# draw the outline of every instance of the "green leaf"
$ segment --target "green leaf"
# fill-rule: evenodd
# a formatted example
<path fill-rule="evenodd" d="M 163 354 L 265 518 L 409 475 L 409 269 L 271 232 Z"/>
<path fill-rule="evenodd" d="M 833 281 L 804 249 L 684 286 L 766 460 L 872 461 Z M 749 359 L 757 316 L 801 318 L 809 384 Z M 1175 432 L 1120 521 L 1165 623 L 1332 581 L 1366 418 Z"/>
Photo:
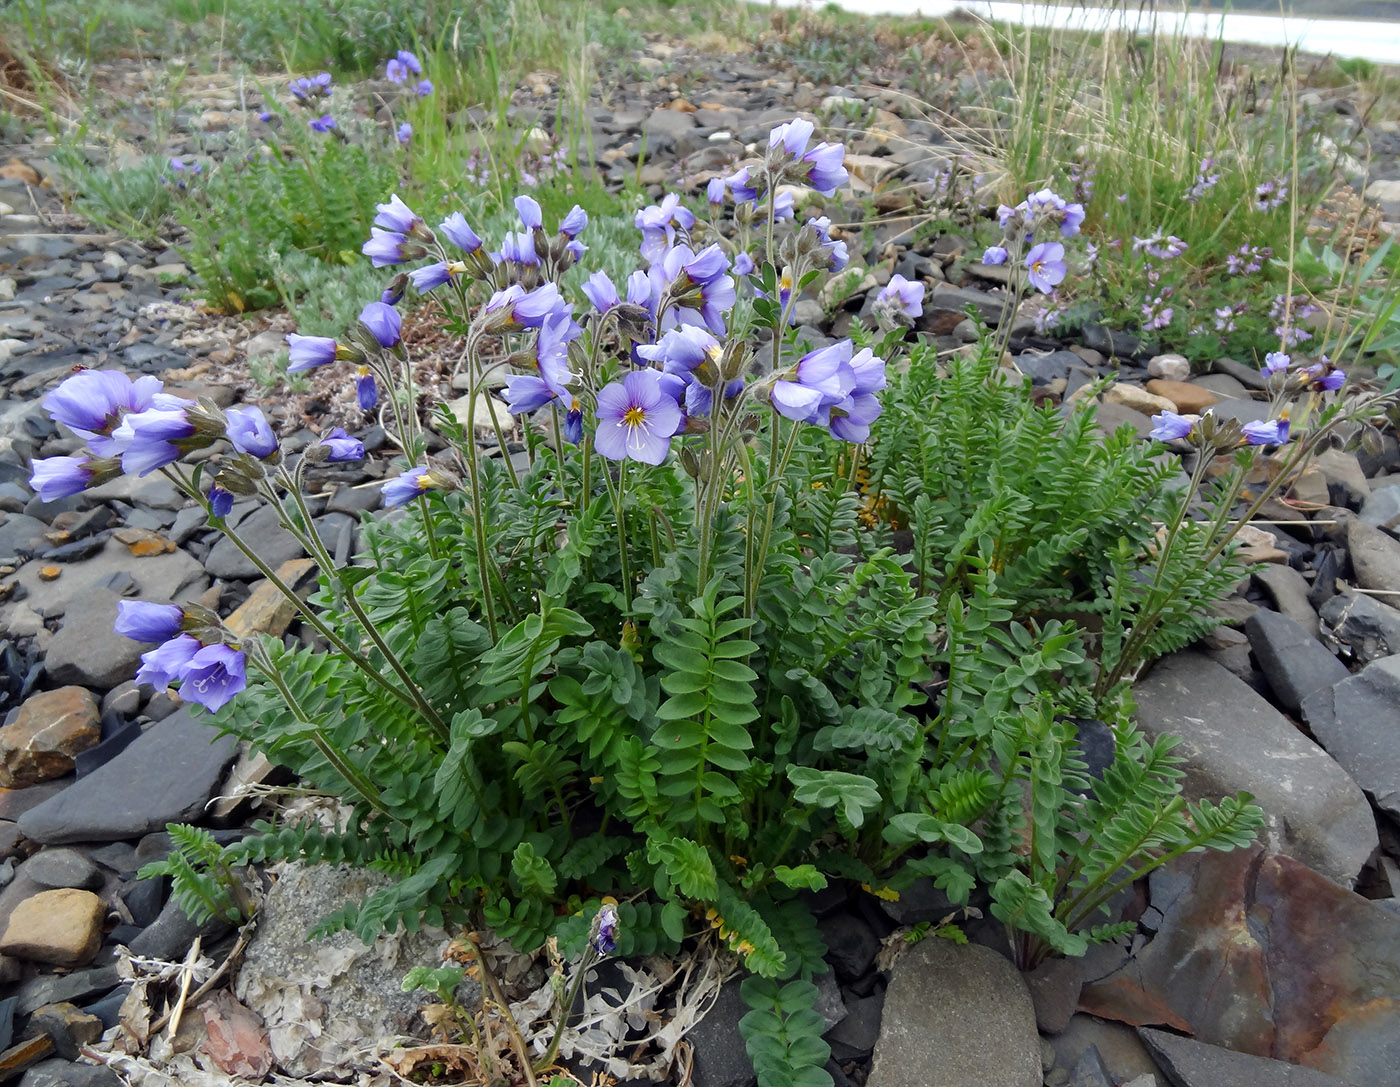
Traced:
<path fill-rule="evenodd" d="M 799 802 L 829 808 L 840 806 L 852 828 L 863 825 L 865 812 L 876 809 L 881 801 L 879 789 L 873 780 L 865 776 L 838 771 L 825 771 L 810 767 L 794 766 L 787 769 L 788 778 L 796 787 L 794 798 Z"/>

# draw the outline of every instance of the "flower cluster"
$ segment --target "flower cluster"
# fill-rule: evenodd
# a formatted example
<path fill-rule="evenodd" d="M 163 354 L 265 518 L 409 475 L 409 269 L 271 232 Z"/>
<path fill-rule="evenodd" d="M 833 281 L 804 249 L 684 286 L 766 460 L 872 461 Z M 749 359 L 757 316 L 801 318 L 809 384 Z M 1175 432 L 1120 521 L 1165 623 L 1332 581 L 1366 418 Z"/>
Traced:
<path fill-rule="evenodd" d="M 1226 256 L 1226 270 L 1229 275 L 1250 275 L 1258 272 L 1263 268 L 1263 263 L 1272 257 L 1272 248 L 1267 246 L 1255 246 L 1244 242 L 1237 251 Z"/>
<path fill-rule="evenodd" d="M 136 676 L 137 681 L 160 689 L 178 683 L 182 697 L 215 712 L 246 686 L 246 657 L 240 647 L 223 641 L 215 618 L 195 609 L 138 601 L 120 601 L 114 628 L 118 634 L 144 644 L 160 644 L 142 655 L 142 665 Z"/>
<path fill-rule="evenodd" d="M 1235 421 L 1218 419 L 1209 411 L 1202 414 L 1178 414 L 1168 410 L 1152 417 L 1154 425 L 1148 436 L 1163 442 L 1185 441 L 1202 449 L 1225 451 L 1246 446 L 1282 445 L 1288 441 L 1290 426 L 1288 414 L 1285 410 L 1278 418 L 1241 424 Z"/>
<path fill-rule="evenodd" d="M 1185 200 L 1191 203 L 1196 203 L 1218 184 L 1222 176 L 1220 172 L 1210 173 L 1215 164 L 1215 159 L 1207 157 L 1201 163 L 1195 179 L 1184 195 Z"/>
<path fill-rule="evenodd" d="M 1065 246 L 1059 241 L 1036 241 L 1048 231 L 1057 232 L 1059 237 L 1068 238 L 1078 234 L 1085 217 L 1083 203 L 1070 203 L 1048 188 L 1031 194 L 1014 208 L 1003 204 L 998 208 L 997 218 L 1003 232 L 1003 241 L 984 250 L 982 260 L 985 265 L 1003 265 L 1024 251 L 1025 280 L 1040 293 L 1051 295 L 1068 274 Z"/>
<path fill-rule="evenodd" d="M 1287 202 L 1289 191 L 1287 183 L 1282 180 L 1265 181 L 1255 188 L 1255 199 L 1253 205 L 1255 210 L 1263 212 L 1273 210 Z"/>

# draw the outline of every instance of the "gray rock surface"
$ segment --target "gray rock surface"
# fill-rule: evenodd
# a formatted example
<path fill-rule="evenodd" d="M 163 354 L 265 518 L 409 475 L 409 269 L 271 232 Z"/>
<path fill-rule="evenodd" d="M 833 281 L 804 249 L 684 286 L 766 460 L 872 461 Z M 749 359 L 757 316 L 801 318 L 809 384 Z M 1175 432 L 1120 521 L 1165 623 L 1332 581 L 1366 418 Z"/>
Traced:
<path fill-rule="evenodd" d="M 1279 564 L 1267 564 L 1255 572 L 1254 579 L 1262 586 L 1272 599 L 1276 610 L 1291 619 L 1314 637 L 1318 634 L 1318 614 L 1308 598 L 1310 586 L 1301 573 L 1290 566 Z"/>
<path fill-rule="evenodd" d="M 1279 704 L 1291 714 L 1299 714 L 1305 698 L 1320 688 L 1329 687 L 1350 675 L 1347 668 L 1310 633 L 1291 619 L 1277 612 L 1261 610 L 1247 620 L 1245 627 L 1255 657 Z"/>
<path fill-rule="evenodd" d="M 1347 544 L 1357 582 L 1364 588 L 1389 592 L 1400 592 L 1400 544 L 1383 530 L 1353 517 L 1347 524 Z"/>
<path fill-rule="evenodd" d="M 25 863 L 25 874 L 36 882 L 48 888 L 76 888 L 95 891 L 103 885 L 105 879 L 96 864 L 77 850 L 69 848 L 43 849 Z"/>
<path fill-rule="evenodd" d="M 112 760 L 24 814 L 19 821 L 22 832 L 32 840 L 50 845 L 82 841 L 106 841 L 133 838 L 197 816 L 217 787 L 237 748 L 232 736 L 217 737 L 217 730 L 204 718 L 197 719 L 186 706 L 156 724 Z"/>
<path fill-rule="evenodd" d="M 1243 790 L 1252 794 L 1266 814 L 1262 838 L 1271 849 L 1292 856 L 1348 888 L 1379 843 L 1371 808 L 1357 784 L 1324 750 L 1299 732 L 1283 715 L 1236 676 L 1199 653 L 1187 652 L 1165 657 L 1135 688 L 1138 722 L 1149 735 L 1171 734 L 1183 740 L 1175 752 L 1186 760 L 1184 792 L 1189 799 L 1215 798 Z"/>
<path fill-rule="evenodd" d="M 1375 801 L 1378 807 L 1394 816 L 1400 816 L 1400 690 L 1400 654 L 1373 661 L 1359 674 L 1347 677 L 1330 688 L 1318 690 L 1305 701 L 1305 714 L 1319 742 Z"/>
<path fill-rule="evenodd" d="M 1400 611 L 1374 597 L 1359 592 L 1347 592 L 1331 597 L 1319 610 L 1320 629 L 1326 643 L 1333 644 L 1361 664 L 1400 652 Z"/>
<path fill-rule="evenodd" d="M 347 1072 L 352 1068 L 373 1066 L 376 1046 L 391 1046 L 398 1035 L 421 1035 L 425 1028 L 416 1014 L 423 994 L 401 991 L 402 976 L 414 965 L 438 965 L 445 933 L 425 927 L 415 934 L 400 932 L 381 937 L 368 947 L 346 931 L 315 941 L 307 940 L 308 929 L 350 901 L 358 902 L 390 881 L 382 874 L 343 867 L 285 865 L 262 904 L 256 933 L 249 944 L 234 994 L 265 1021 L 275 1057 L 289 1075 L 306 1076 Z"/>
<path fill-rule="evenodd" d="M 257 555 L 273 569 L 290 559 L 302 557 L 303 551 L 293 536 L 280 526 L 278 509 L 270 505 L 262 505 L 237 525 L 239 535 Z M 205 568 L 216 577 L 231 579 L 252 579 L 261 576 L 260 570 L 225 536 L 220 536 L 205 561 Z"/>
<path fill-rule="evenodd" d="M 1345 1087 L 1344 1081 L 1315 1069 L 1233 1051 L 1153 1028 L 1139 1028 L 1139 1035 L 1157 1060 L 1173 1087 Z"/>
<path fill-rule="evenodd" d="M 694 1087 L 747 1087 L 755 1081 L 755 1074 L 738 1027 L 738 1022 L 749 1010 L 740 993 L 740 978 L 732 978 L 722 987 L 715 1003 L 700 1021 L 687 1035 L 695 1051 L 693 1078 Z"/>
<path fill-rule="evenodd" d="M 140 665 L 140 655 L 150 647 L 133 641 L 115 632 L 113 628 L 122 596 L 108 589 L 92 588 L 80 599 L 70 602 L 62 624 L 50 642 L 45 662 L 51 681 L 61 684 L 75 684 L 105 690 L 134 677 Z"/>
<path fill-rule="evenodd" d="M 976 944 L 958 945 L 933 937 L 913 946 L 896 962 L 885 1000 L 881 1028 L 867 1087 L 1042 1087 L 1042 1070 L 1034 1010 L 1029 993 L 1015 968 L 996 952 Z"/>

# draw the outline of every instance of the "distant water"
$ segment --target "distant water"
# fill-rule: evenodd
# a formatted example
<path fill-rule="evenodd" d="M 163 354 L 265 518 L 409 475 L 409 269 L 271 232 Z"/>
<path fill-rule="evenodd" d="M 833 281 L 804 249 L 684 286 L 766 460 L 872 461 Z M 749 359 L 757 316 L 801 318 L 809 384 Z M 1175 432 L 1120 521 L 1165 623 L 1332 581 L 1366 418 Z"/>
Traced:
<path fill-rule="evenodd" d="M 997 22 L 1094 30 L 1125 29 L 1141 34 L 1160 33 L 1170 35 L 1184 29 L 1188 36 L 1270 46 L 1296 45 L 1305 52 L 1368 59 L 1379 63 L 1400 64 L 1400 22 L 1392 22 L 1236 13 L 1148 11 L 1017 3 L 1000 0 L 836 0 L 840 7 L 855 14 L 942 17 L 960 9 Z M 775 0 L 782 7 L 806 6 L 811 0 Z"/>

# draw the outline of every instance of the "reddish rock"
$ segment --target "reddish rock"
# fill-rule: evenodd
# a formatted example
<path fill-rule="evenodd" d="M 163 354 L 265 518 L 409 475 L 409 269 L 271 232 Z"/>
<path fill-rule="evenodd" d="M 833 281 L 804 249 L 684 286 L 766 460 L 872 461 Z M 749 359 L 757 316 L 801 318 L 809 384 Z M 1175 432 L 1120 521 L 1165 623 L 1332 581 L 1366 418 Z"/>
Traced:
<path fill-rule="evenodd" d="M 274 1061 L 267 1032 L 260 1017 L 235 999 L 227 990 L 222 990 L 201 1006 L 207 1033 L 203 1049 L 225 1073 L 261 1080 L 268 1074 Z"/>
<path fill-rule="evenodd" d="M 1266 853 L 1257 845 L 1249 851 L 1205 854 L 1153 880 L 1154 906 L 1164 913 L 1158 934 L 1134 960 L 1116 972 L 1084 988 L 1080 1006 L 1085 1012 L 1138 1025 L 1168 1025 L 1211 1045 L 1317 1069 L 1345 1081 L 1376 1087 L 1400 1087 L 1400 917 L 1371 901 L 1342 888 L 1290 857 Z"/>
<path fill-rule="evenodd" d="M 100 715 L 96 698 L 84 687 L 70 686 L 33 695 L 22 705 L 14 723 L 0 729 L 0 788 L 21 788 L 64 776 L 73 772 L 75 755 L 94 746 L 101 740 Z"/>

